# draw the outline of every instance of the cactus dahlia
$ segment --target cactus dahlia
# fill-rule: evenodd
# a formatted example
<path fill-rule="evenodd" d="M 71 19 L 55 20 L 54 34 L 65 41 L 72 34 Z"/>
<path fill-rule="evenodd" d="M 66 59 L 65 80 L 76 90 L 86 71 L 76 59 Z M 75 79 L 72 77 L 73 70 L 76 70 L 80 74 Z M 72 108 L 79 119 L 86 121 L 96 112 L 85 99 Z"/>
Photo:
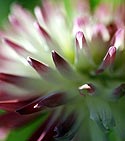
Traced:
<path fill-rule="evenodd" d="M 43 7 L 35 7 L 35 17 L 26 10 L 18 5 L 13 5 L 9 17 L 9 22 L 0 33 L 1 42 L 0 51 L 0 108 L 5 111 L 0 116 L 0 138 L 6 140 L 8 135 L 11 131 L 27 125 L 28 126 L 37 120 L 42 119 L 37 128 L 38 129 L 31 129 L 32 133 L 25 139 L 31 141 L 113 141 L 121 141 L 125 140 L 125 114 L 124 110 L 125 104 L 125 52 L 125 5 L 121 4 L 113 7 L 111 4 L 101 3 L 91 12 L 88 1 L 74 1 L 71 4 L 69 0 L 59 1 L 51 1 L 44 0 L 42 6 Z"/>

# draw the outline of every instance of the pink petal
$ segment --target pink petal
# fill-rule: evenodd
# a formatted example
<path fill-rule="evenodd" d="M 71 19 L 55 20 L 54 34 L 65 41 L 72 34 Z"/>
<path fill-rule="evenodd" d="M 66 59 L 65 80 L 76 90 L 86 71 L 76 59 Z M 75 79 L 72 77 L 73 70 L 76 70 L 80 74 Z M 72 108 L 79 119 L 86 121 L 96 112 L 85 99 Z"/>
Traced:
<path fill-rule="evenodd" d="M 113 98 L 119 99 L 120 98 L 125 95 L 125 83 L 122 84 L 116 88 L 115 89 L 113 92 Z"/>
<path fill-rule="evenodd" d="M 75 75 L 72 68 L 71 67 L 67 61 L 60 56 L 57 52 L 53 51 L 52 52 L 52 57 L 56 67 L 61 74 L 69 79 L 76 79 L 74 78 L 75 76 Z"/>
<path fill-rule="evenodd" d="M 16 29 L 21 28 L 22 30 L 22 26 L 19 20 L 13 15 L 9 15 L 9 21 L 14 28 Z"/>
<path fill-rule="evenodd" d="M 10 96 L 6 95 L 5 96 L 9 97 L 5 99 L 4 97 L 3 101 L 0 97 L 0 109 L 2 109 L 8 111 L 14 111 L 19 108 L 23 106 L 28 104 L 29 103 L 30 103 L 36 99 L 38 97 L 28 97 L 30 98 L 24 97 L 25 98 L 16 97 L 9 95 Z"/>
<path fill-rule="evenodd" d="M 9 39 L 5 38 L 2 40 L 8 45 L 11 47 L 12 47 L 12 48 L 15 52 L 21 56 L 26 57 L 30 54 L 31 54 L 31 53 L 21 46 L 14 42 Z"/>
<path fill-rule="evenodd" d="M 47 31 L 37 22 L 38 23 L 34 23 L 35 28 L 36 28 L 42 37 L 43 38 L 44 38 L 48 46 L 48 48 L 50 51 L 54 49 L 58 49 L 59 50 L 57 43 L 53 41 L 51 37 Z"/>
<path fill-rule="evenodd" d="M 40 25 L 39 23 L 36 23 L 34 24 L 36 28 L 39 32 L 47 41 L 51 41 L 51 37 L 50 36 L 45 29 L 41 26 Z"/>
<path fill-rule="evenodd" d="M 93 29 L 93 33 L 92 38 L 95 39 L 93 38 L 102 39 L 104 41 L 108 41 L 110 37 L 109 34 L 108 30 L 105 25 L 102 24 L 98 24 L 94 26 Z"/>
<path fill-rule="evenodd" d="M 102 63 L 99 68 L 96 72 L 98 74 L 102 72 L 108 67 L 113 64 L 116 56 L 116 47 L 112 46 L 113 47 L 110 47 L 107 53 L 104 58 Z"/>
<path fill-rule="evenodd" d="M 43 97 L 43 99 L 39 102 L 38 103 L 37 107 L 41 107 L 43 105 L 47 107 L 54 107 L 62 105 L 66 103 L 67 102 L 66 95 L 65 93 L 53 93 L 53 94 Z"/>
<path fill-rule="evenodd" d="M 82 17 L 79 17 L 76 19 L 75 20 L 73 28 L 73 34 L 76 35 L 78 31 L 79 33 L 79 31 L 82 32 L 83 28 L 87 25 L 89 24 L 89 18 L 86 16 Z"/>
<path fill-rule="evenodd" d="M 28 59 L 27 59 L 29 64 L 34 68 L 41 77 L 50 82 L 56 83 L 60 83 L 57 81 L 59 80 L 59 76 L 55 71 L 45 64 L 34 59 L 30 57 L 28 57 Z"/>
<path fill-rule="evenodd" d="M 51 108 L 65 104 L 67 101 L 65 93 L 54 93 L 52 94 L 51 94 L 47 96 L 43 96 L 26 105 L 17 110 L 18 113 L 23 114 L 32 114 L 32 113 L 41 111 L 46 109 L 47 108 Z"/>
<path fill-rule="evenodd" d="M 0 139 L 1 141 L 5 141 L 10 131 L 8 131 L 10 130 L 3 127 L 1 128 L 0 129 Z"/>
<path fill-rule="evenodd" d="M 28 104 L 25 105 L 16 110 L 16 112 L 22 114 L 20 115 L 25 115 L 35 113 L 43 110 L 47 108 L 46 107 L 42 105 L 41 106 L 37 108 L 38 103 L 40 102 L 43 97 L 41 97 L 37 99 Z"/>
<path fill-rule="evenodd" d="M 45 24 L 44 17 L 43 16 L 41 7 L 35 7 L 35 11 L 34 12 L 38 22 L 41 22 Z"/>
<path fill-rule="evenodd" d="M 54 9 L 55 11 L 54 6 L 51 1 L 47 0 L 45 1 L 43 1 L 42 4 L 41 12 L 45 22 L 48 23 L 48 22 L 50 18 L 48 17 L 53 16 L 54 11 Z M 49 8 L 49 12 L 48 14 L 48 10 Z"/>
<path fill-rule="evenodd" d="M 111 41 L 111 45 L 116 47 L 117 49 L 122 45 L 124 44 L 125 40 L 125 29 L 124 28 L 122 29 L 121 27 L 120 30 L 119 28 L 113 37 Z"/>
<path fill-rule="evenodd" d="M 27 58 L 29 59 L 27 59 L 29 64 L 42 76 L 44 72 L 45 73 L 46 73 L 50 70 L 48 66 L 45 64 L 34 59 L 30 57 Z"/>
<path fill-rule="evenodd" d="M 78 31 L 76 34 L 76 47 L 80 49 L 85 48 L 87 47 L 87 43 L 84 35 L 82 31 Z"/>
<path fill-rule="evenodd" d="M 30 90 L 37 90 L 39 87 L 38 82 L 41 83 L 39 82 L 43 82 L 38 79 L 34 78 L 33 78 L 22 76 L 14 75 L 12 74 L 0 73 L 0 80 L 5 82 L 8 83 L 12 84 L 19 87 Z M 33 83 L 36 82 L 36 84 Z"/>

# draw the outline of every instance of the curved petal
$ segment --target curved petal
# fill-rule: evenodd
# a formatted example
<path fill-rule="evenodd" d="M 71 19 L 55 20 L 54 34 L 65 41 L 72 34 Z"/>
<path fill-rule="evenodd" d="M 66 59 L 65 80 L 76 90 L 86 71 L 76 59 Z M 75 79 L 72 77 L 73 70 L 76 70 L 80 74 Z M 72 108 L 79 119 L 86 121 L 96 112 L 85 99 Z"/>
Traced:
<path fill-rule="evenodd" d="M 8 46 L 12 47 L 12 48 L 16 53 L 25 58 L 29 55 L 31 54 L 31 53 L 21 46 L 14 42 L 9 39 L 5 38 L 3 40 Z"/>
<path fill-rule="evenodd" d="M 13 112 L 17 109 L 23 106 L 28 104 L 29 103 L 30 103 L 36 99 L 38 98 L 36 97 L 24 97 L 22 98 L 9 95 L 5 95 L 3 98 L 2 100 L 0 97 L 0 109 L 2 109 L 8 111 L 13 111 Z M 8 98 L 4 98 L 5 96 Z"/>
<path fill-rule="evenodd" d="M 5 82 L 8 83 L 12 84 L 19 87 L 30 90 L 38 90 L 40 87 L 39 88 L 40 84 L 42 84 L 42 81 L 36 78 L 32 78 L 23 76 L 16 75 L 4 73 L 0 73 L 0 80 Z M 34 83 L 35 82 L 37 83 Z"/>
<path fill-rule="evenodd" d="M 77 75 L 75 74 L 73 69 L 66 60 L 62 57 L 55 51 L 53 49 L 52 53 L 52 57 L 56 67 L 60 73 L 62 75 L 68 79 L 75 80 L 76 81 L 78 77 L 79 76 L 75 76 Z"/>
<path fill-rule="evenodd" d="M 34 101 L 28 104 L 23 107 L 22 107 L 15 112 L 17 112 L 21 114 L 32 114 L 32 113 L 41 111 L 46 109 L 47 108 L 51 108 L 65 104 L 67 101 L 66 94 L 64 93 L 54 93 L 47 96 L 44 96 L 40 97 Z"/>
<path fill-rule="evenodd" d="M 40 76 L 49 82 L 52 82 L 57 84 L 58 83 L 59 85 L 59 80 L 60 78 L 58 74 L 51 68 L 47 65 L 34 59 L 30 57 L 27 58 L 29 64 L 35 69 Z"/>
<path fill-rule="evenodd" d="M 102 63 L 99 68 L 96 72 L 97 74 L 101 73 L 107 68 L 114 63 L 114 62 L 116 55 L 116 47 L 112 46 L 113 47 L 110 47 L 107 53 L 104 58 Z"/>

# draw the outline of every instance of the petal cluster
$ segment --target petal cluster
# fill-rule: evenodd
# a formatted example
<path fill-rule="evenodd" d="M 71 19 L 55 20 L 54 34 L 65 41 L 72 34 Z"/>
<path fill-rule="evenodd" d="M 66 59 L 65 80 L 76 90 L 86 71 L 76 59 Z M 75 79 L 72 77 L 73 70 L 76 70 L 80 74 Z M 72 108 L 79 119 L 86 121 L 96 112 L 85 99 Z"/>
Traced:
<path fill-rule="evenodd" d="M 9 22 L 0 34 L 1 41 L 0 64 L 0 109 L 6 111 L 5 113 L 0 115 L 0 139 L 5 138 L 8 133 L 13 129 L 19 128 L 46 115 L 47 118 L 40 124 L 38 129 L 27 139 L 31 141 L 50 141 L 52 140 L 67 141 L 71 140 L 76 141 L 104 141 L 111 140 L 112 134 L 120 140 L 125 139 L 124 130 L 125 132 L 125 125 L 123 125 L 125 117 L 123 113 L 125 104 L 124 100 L 125 86 L 125 76 L 124 78 L 125 67 L 124 63 L 125 57 L 125 22 L 124 20 L 125 14 L 124 10 L 125 6 L 122 4 L 116 5 L 113 10 L 112 4 L 101 3 L 96 7 L 94 11 L 91 11 L 89 2 L 84 0 L 80 0 L 72 2 L 68 1 L 70 6 L 68 10 L 66 0 L 58 2 L 47 0 L 43 1 L 42 7 L 35 7 L 35 17 L 29 12 L 20 6 L 18 5 L 13 5 L 9 17 Z"/>

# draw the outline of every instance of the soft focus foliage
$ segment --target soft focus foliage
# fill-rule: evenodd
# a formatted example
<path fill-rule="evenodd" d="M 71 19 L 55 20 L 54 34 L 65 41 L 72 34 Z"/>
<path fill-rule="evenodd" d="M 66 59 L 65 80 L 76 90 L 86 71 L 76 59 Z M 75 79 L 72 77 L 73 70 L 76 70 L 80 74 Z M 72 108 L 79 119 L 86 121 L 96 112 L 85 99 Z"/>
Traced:
<path fill-rule="evenodd" d="M 30 10 L 31 11 L 33 11 L 34 7 L 42 2 L 40 1 L 42 0 L 0 0 L 0 26 L 1 28 L 6 21 L 7 21 L 7 17 L 10 11 L 10 8 L 13 2 L 14 4 L 15 2 L 20 4 L 24 7 Z"/>

